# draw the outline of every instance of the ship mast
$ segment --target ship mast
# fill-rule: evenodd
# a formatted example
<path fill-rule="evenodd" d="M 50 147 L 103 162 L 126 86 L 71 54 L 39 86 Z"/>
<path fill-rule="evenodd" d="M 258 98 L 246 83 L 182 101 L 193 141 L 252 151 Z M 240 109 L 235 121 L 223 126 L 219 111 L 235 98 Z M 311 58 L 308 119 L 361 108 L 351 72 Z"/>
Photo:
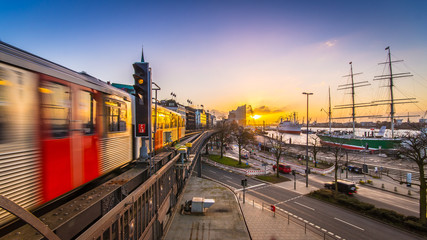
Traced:
<path fill-rule="evenodd" d="M 362 107 L 366 104 L 356 104 L 355 101 L 355 88 L 360 87 L 367 86 L 371 85 L 366 81 L 360 82 L 354 82 L 354 75 L 358 75 L 363 73 L 353 73 L 352 62 L 350 62 L 350 75 L 342 76 L 345 77 L 351 77 L 351 83 L 349 84 L 340 85 L 338 86 L 338 90 L 351 89 L 352 100 L 352 104 L 339 105 L 335 106 L 335 109 L 340 109 L 351 108 L 352 110 L 352 117 L 351 115 L 352 120 L 353 134 L 352 132 L 353 138 L 355 135 L 355 125 L 356 119 L 355 108 L 358 107 Z M 333 118 L 335 119 L 339 119 L 350 118 L 348 117 L 344 117 L 340 118 Z M 358 116 L 361 117 L 367 117 L 365 116 Z"/>
<path fill-rule="evenodd" d="M 354 88 L 354 84 L 353 73 L 352 62 L 350 62 L 351 72 L 350 77 L 351 75 L 351 85 L 352 105 L 352 119 L 353 133 L 353 137 L 355 134 L 355 102 L 354 97 L 355 93 Z"/>
<path fill-rule="evenodd" d="M 394 138 L 394 105 L 393 86 L 393 77 L 392 70 L 391 57 L 390 48 L 389 46 L 384 50 L 388 50 L 388 57 L 390 76 L 389 84 L 390 92 L 390 108 L 391 124 L 392 138 Z"/>
<path fill-rule="evenodd" d="M 392 61 L 391 59 L 391 55 L 390 48 L 389 46 L 384 49 L 388 50 L 387 61 L 383 63 L 378 63 L 381 64 L 388 64 L 389 66 L 389 70 L 390 74 L 388 75 L 384 75 L 376 76 L 375 75 L 373 80 L 389 80 L 389 82 L 390 100 L 382 100 L 371 102 L 375 105 L 390 105 L 390 112 L 391 126 L 392 138 L 396 137 L 395 136 L 394 131 L 394 121 L 396 116 L 395 115 L 395 104 L 416 103 L 415 98 L 394 99 L 393 86 L 394 88 L 394 82 L 393 82 L 395 78 L 409 77 L 414 76 L 409 73 L 410 72 L 393 74 L 392 69 L 392 63 L 398 62 L 402 62 L 404 60 L 398 60 Z M 407 118 L 411 117 L 415 117 L 419 115 L 415 115 L 409 116 L 409 114 L 408 114 Z M 402 116 L 397 116 L 400 117 Z"/>

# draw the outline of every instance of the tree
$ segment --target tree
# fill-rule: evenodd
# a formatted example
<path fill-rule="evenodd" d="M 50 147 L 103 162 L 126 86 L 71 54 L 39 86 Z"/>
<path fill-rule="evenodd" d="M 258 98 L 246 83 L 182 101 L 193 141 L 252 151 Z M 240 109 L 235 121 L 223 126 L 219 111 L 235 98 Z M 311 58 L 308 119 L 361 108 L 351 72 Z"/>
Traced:
<path fill-rule="evenodd" d="M 281 137 L 277 136 L 276 135 L 276 139 L 270 138 L 269 137 L 269 141 L 274 152 L 274 155 L 276 159 L 276 177 L 278 178 L 280 177 L 279 172 L 279 165 L 281 156 L 284 154 L 287 147 L 282 135 L 279 136 Z"/>
<path fill-rule="evenodd" d="M 339 166 L 344 155 L 342 149 L 342 144 L 338 145 L 340 146 L 335 146 L 331 148 L 331 152 L 334 157 L 334 173 L 335 189 L 335 193 L 338 193 L 338 182 L 337 184 L 338 176 L 338 172 Z"/>
<path fill-rule="evenodd" d="M 315 136 L 311 136 L 312 141 L 311 146 L 312 144 L 312 149 L 309 151 L 312 153 L 314 162 L 315 162 L 315 167 L 317 167 L 317 155 L 320 151 L 321 149 L 319 143 L 320 145 L 320 141 L 319 137 L 316 136 L 318 135 L 313 135 Z"/>
<path fill-rule="evenodd" d="M 220 143 L 220 158 L 223 158 L 223 153 L 224 145 L 232 142 L 231 133 L 231 124 L 223 120 L 216 125 L 217 135 L 216 133 L 217 138 Z"/>
<path fill-rule="evenodd" d="M 254 135 L 250 130 L 250 129 L 245 128 L 242 126 L 238 126 L 237 123 L 233 122 L 232 125 L 232 130 L 231 135 L 238 146 L 239 158 L 239 166 L 241 163 L 241 150 L 256 139 Z"/>
<path fill-rule="evenodd" d="M 418 133 L 407 133 L 400 147 L 399 152 L 400 156 L 409 160 L 413 162 L 417 165 L 419 173 L 419 179 L 420 183 L 410 183 L 414 185 L 419 186 L 420 189 L 419 193 L 420 197 L 419 202 L 420 224 L 426 224 L 426 188 L 425 170 L 424 168 L 427 164 L 427 133 L 425 129 L 421 129 Z M 401 182 L 406 184 L 409 182 Z"/>

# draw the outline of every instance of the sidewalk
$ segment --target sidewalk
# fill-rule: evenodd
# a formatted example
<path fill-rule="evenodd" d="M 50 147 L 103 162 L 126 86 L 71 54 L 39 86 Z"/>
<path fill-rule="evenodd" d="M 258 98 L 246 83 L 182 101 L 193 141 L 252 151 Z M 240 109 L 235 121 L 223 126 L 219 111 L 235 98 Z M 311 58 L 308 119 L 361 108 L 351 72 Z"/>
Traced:
<path fill-rule="evenodd" d="M 176 239 L 181 240 L 209 239 L 213 240 L 232 239 L 242 240 L 251 239 L 258 240 L 303 239 L 323 239 L 326 232 L 317 229 L 291 216 L 288 221 L 287 215 L 278 209 L 274 217 L 268 206 L 261 207 L 259 200 L 258 202 L 247 199 L 245 204 L 238 200 L 232 191 L 218 183 L 210 180 L 199 178 L 193 175 L 189 181 L 181 202 L 177 205 L 179 206 L 193 197 L 213 198 L 215 202 L 204 214 L 192 215 L 183 215 L 178 212 L 175 216 L 167 233 L 164 239 L 169 240 Z M 279 184 L 281 187 L 294 189 L 288 182 Z M 301 186 L 297 191 L 305 192 L 309 190 Z"/>
<path fill-rule="evenodd" d="M 253 204 L 251 201 L 247 201 L 245 204 L 241 203 L 242 208 L 251 236 L 253 240 L 266 240 L 297 239 L 323 239 L 323 235 L 316 234 L 309 230 L 305 231 L 304 226 L 297 224 L 291 220 L 288 224 L 288 219 L 282 215 L 276 214 L 274 217 L 273 214 L 270 210 L 265 209 L 266 205 L 262 210 L 262 206 L 257 203 Z"/>
<path fill-rule="evenodd" d="M 305 239 L 324 239 L 326 234 L 327 239 L 334 239 L 328 232 L 297 218 L 291 214 L 289 215 L 282 210 L 277 208 L 275 214 L 270 210 L 270 206 L 262 203 L 261 201 L 256 199 L 251 196 L 246 195 L 245 203 L 243 205 L 242 193 L 239 193 L 239 201 L 249 229 L 252 239 L 257 240 Z M 301 194 L 306 194 L 318 188 L 310 186 L 307 188 L 300 181 L 296 186 L 296 190 L 294 190 L 294 185 L 293 180 L 276 184 L 274 185 L 276 186 L 300 193 Z"/>
<path fill-rule="evenodd" d="M 235 196 L 231 190 L 215 182 L 205 179 L 199 178 L 193 175 L 190 179 L 184 192 L 181 202 L 177 204 L 178 211 L 173 218 L 171 226 L 164 239 L 171 240 L 216 239 L 220 240 L 225 239 L 245 240 L 250 239 L 239 205 Z M 187 200 L 192 200 L 193 197 L 202 197 L 215 200 L 215 203 L 202 214 L 185 215 L 180 213 L 180 206 Z"/>

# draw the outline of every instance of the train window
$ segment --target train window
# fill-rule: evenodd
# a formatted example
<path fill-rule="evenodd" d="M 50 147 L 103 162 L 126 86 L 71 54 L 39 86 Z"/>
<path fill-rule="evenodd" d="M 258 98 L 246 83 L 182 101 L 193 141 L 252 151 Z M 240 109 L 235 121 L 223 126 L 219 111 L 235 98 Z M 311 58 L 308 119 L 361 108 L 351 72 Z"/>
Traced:
<path fill-rule="evenodd" d="M 171 122 L 169 114 L 164 117 L 165 121 L 165 126 L 166 130 L 168 128 L 170 128 L 170 122 Z"/>
<path fill-rule="evenodd" d="M 84 91 L 81 91 L 80 98 L 80 107 L 79 109 L 81 114 L 82 122 L 83 134 L 88 135 L 94 134 L 95 130 L 96 120 L 96 101 L 94 98 L 93 93 L 88 92 Z"/>
<path fill-rule="evenodd" d="M 127 113 L 126 105 L 125 103 L 109 99 L 105 102 L 106 108 L 107 106 L 108 122 L 108 127 L 110 132 L 121 132 L 126 131 Z"/>
<path fill-rule="evenodd" d="M 44 124 L 46 128 L 47 133 L 53 138 L 64 138 L 69 135 L 70 113 L 70 87 L 57 83 L 47 81 L 42 83 L 41 87 L 39 89 L 42 95 L 41 99 L 42 115 L 42 119 Z"/>
<path fill-rule="evenodd" d="M 172 114 L 171 117 L 171 127 L 173 128 L 177 127 L 177 116 Z"/>
<path fill-rule="evenodd" d="M 158 117 L 157 119 L 158 123 L 158 127 L 156 128 L 160 129 L 163 129 L 164 128 L 163 124 L 164 126 L 164 114 L 158 113 Z"/>

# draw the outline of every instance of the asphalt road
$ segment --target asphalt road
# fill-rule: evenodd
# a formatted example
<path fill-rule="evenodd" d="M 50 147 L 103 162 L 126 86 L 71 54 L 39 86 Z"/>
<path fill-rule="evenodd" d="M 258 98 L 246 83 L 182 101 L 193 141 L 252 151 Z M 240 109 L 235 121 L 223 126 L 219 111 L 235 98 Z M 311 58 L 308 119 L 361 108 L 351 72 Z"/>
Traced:
<path fill-rule="evenodd" d="M 279 187 L 277 185 L 269 184 L 248 177 L 248 189 L 246 193 L 250 197 L 254 197 L 268 204 L 275 204 L 278 210 L 288 211 L 294 215 L 303 219 L 314 225 L 321 227 L 334 234 L 346 239 L 424 239 L 417 236 L 365 217 L 353 212 L 307 197 L 296 192 Z M 221 182 L 233 188 L 237 191 L 241 191 L 241 181 L 245 176 L 222 170 L 203 163 L 202 172 L 203 175 Z M 297 184 L 305 184 L 305 179 L 299 175 Z M 313 181 L 309 184 L 320 184 Z"/>

